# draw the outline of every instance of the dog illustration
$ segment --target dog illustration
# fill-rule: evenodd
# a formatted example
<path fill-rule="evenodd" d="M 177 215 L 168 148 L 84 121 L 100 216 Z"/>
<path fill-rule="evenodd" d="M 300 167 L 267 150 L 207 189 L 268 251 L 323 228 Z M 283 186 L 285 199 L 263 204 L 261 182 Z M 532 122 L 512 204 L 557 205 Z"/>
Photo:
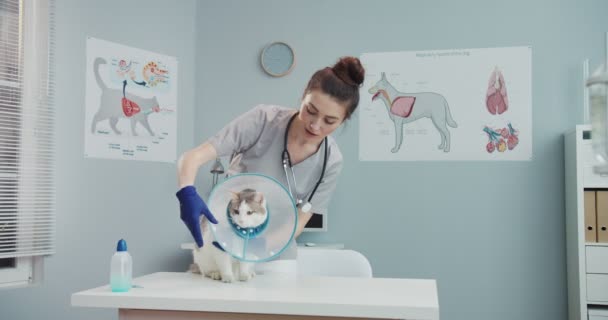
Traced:
<path fill-rule="evenodd" d="M 404 93 L 397 90 L 387 80 L 384 72 L 382 72 L 380 80 L 367 91 L 372 95 L 372 101 L 379 98 L 383 101 L 389 116 L 393 122 L 395 127 L 395 145 L 391 150 L 394 154 L 400 149 L 403 138 L 403 124 L 411 122 L 425 117 L 430 118 L 432 122 L 440 134 L 441 138 L 441 143 L 437 148 L 446 152 L 450 152 L 450 133 L 447 127 L 457 128 L 457 124 L 453 119 L 446 99 L 440 94 L 432 92 Z"/>

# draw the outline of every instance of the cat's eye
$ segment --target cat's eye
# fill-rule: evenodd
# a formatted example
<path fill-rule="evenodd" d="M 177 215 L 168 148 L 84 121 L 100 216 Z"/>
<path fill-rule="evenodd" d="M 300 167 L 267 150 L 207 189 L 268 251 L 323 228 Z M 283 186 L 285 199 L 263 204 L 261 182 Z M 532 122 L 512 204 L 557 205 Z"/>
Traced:
<path fill-rule="evenodd" d="M 247 211 L 247 214 L 250 215 L 254 212 L 252 211 Z"/>
<path fill-rule="evenodd" d="M 239 214 L 239 210 L 235 209 L 233 211 L 234 214 L 238 215 Z"/>

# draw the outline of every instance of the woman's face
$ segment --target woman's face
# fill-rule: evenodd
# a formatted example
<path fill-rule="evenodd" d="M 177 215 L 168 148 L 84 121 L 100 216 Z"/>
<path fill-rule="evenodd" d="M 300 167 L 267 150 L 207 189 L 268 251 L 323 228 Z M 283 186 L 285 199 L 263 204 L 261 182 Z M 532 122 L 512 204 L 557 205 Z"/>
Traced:
<path fill-rule="evenodd" d="M 344 120 L 346 115 L 346 107 L 338 102 L 330 96 L 319 90 L 314 90 L 306 94 L 302 102 L 298 117 L 304 125 L 304 137 L 308 140 L 319 142 L 338 128 Z"/>

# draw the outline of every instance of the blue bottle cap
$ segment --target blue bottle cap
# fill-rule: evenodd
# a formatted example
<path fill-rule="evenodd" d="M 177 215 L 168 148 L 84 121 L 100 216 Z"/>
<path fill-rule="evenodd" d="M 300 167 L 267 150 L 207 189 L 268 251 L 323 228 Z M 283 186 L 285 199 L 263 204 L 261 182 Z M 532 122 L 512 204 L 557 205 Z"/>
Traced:
<path fill-rule="evenodd" d="M 117 251 L 121 252 L 123 251 L 127 251 L 127 244 L 125 240 L 124 239 L 120 239 L 117 244 Z"/>

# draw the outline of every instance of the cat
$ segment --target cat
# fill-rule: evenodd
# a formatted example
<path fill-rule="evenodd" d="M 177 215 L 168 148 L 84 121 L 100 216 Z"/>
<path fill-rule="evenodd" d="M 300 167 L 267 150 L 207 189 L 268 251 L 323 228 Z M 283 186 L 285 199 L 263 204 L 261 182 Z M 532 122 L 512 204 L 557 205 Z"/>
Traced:
<path fill-rule="evenodd" d="M 241 281 L 247 281 L 255 276 L 254 264 L 251 262 L 244 262 L 236 259 L 213 244 L 214 241 L 213 236 L 209 229 L 208 223 L 205 218 L 201 223 L 201 228 L 203 232 L 203 247 L 193 249 L 193 256 L 194 262 L 191 267 L 191 271 L 216 280 L 220 280 L 224 282 L 233 282 L 235 278 Z M 263 194 L 252 189 L 247 188 L 239 192 L 232 192 L 231 200 L 228 206 L 230 219 L 241 228 L 253 228 L 262 225 L 268 217 L 268 211 L 266 205 L 266 200 Z"/>
<path fill-rule="evenodd" d="M 133 136 L 137 136 L 136 127 L 137 123 L 141 123 L 151 136 L 156 136 L 149 123 L 148 118 L 149 114 L 160 111 L 159 104 L 156 97 L 148 98 L 143 98 L 132 94 L 126 93 L 123 86 L 123 90 L 108 88 L 101 77 L 99 71 L 100 64 L 106 64 L 106 60 L 98 56 L 94 62 L 94 72 L 96 81 L 102 92 L 98 110 L 93 118 L 91 126 L 91 132 L 95 133 L 98 122 L 108 119 L 111 127 L 115 134 L 120 135 L 122 132 L 116 128 L 119 118 L 129 118 L 131 123 L 131 128 Z M 123 108 L 124 104 L 123 98 L 136 105 L 138 109 L 134 112 Z"/>

